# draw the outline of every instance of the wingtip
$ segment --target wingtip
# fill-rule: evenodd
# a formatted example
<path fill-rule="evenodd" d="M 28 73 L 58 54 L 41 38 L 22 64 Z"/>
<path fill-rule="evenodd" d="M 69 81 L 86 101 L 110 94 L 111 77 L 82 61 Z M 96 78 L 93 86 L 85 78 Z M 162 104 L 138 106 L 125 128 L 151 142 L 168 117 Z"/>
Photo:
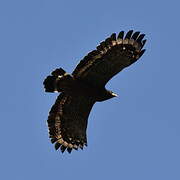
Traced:
<path fill-rule="evenodd" d="M 55 148 L 57 150 L 60 148 L 61 144 L 57 142 L 56 141 Z"/>
<path fill-rule="evenodd" d="M 129 30 L 126 35 L 124 39 L 130 39 L 133 33 L 133 30 Z"/>
<path fill-rule="evenodd" d="M 113 40 L 116 40 L 116 33 L 112 33 L 113 34 L 109 37 Z"/>
<path fill-rule="evenodd" d="M 62 145 L 61 148 L 60 148 L 62 153 L 64 153 L 64 151 L 65 151 L 67 147 L 66 147 Z"/>
<path fill-rule="evenodd" d="M 145 49 L 141 50 L 141 52 L 139 54 L 139 58 L 143 55 L 146 50 L 147 49 Z"/>
<path fill-rule="evenodd" d="M 120 31 L 118 35 L 118 39 L 123 39 L 124 35 L 124 31 Z"/>
<path fill-rule="evenodd" d="M 136 41 L 140 43 L 141 43 L 141 42 L 145 36 L 145 34 L 140 34 Z"/>
<path fill-rule="evenodd" d="M 70 154 L 72 152 L 72 148 L 67 148 L 67 152 Z"/>
<path fill-rule="evenodd" d="M 132 36 L 132 39 L 136 40 L 140 33 L 140 31 L 136 31 Z"/>

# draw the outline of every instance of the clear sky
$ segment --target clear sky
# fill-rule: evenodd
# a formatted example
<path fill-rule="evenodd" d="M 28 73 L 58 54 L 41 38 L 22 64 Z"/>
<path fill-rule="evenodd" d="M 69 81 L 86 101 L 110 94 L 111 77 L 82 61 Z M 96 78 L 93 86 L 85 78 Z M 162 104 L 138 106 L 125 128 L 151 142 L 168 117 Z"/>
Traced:
<path fill-rule="evenodd" d="M 0 133 L 1 137 L 0 160 L 0 180 L 64 179 L 68 180 L 73 179 L 85 180 L 100 179 L 107 180 L 111 179 L 134 180 L 180 180 L 180 81 L 180 61 L 179 57 L 180 47 L 180 19 L 179 2 L 174 0 L 154 0 L 148 1 L 140 0 L 132 1 L 108 0 L 93 0 L 89 1 L 81 0 L 33 0 L 29 1 L 21 0 L 1 0 L 0 5 L 0 61 L 1 65 L 0 78 L 1 85 L 0 104 L 1 120 Z M 146 34 L 147 42 L 146 46 L 147 51 L 139 61 L 117 75 L 108 83 L 107 88 L 117 93 L 120 97 L 101 103 L 95 104 L 89 118 L 88 131 L 88 147 L 83 150 L 74 151 L 70 154 L 66 153 L 56 152 L 49 140 L 46 123 L 48 112 L 56 98 L 57 94 L 44 93 L 42 81 L 54 68 L 61 67 L 71 73 L 77 64 L 87 53 L 95 48 L 98 44 L 112 33 L 131 29 L 138 30 Z"/>

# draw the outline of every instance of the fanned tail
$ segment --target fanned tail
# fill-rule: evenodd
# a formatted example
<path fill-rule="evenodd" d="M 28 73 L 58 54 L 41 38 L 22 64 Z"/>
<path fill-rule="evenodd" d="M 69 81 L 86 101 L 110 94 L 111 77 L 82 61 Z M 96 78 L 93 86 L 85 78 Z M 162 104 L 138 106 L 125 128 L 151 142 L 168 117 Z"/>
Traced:
<path fill-rule="evenodd" d="M 51 75 L 46 78 L 43 83 L 45 90 L 45 92 L 52 92 L 50 93 L 56 92 L 60 92 L 67 91 L 70 87 L 70 85 L 73 79 L 71 75 L 66 73 L 66 71 L 65 71 L 61 68 L 54 70 L 51 74 Z"/>

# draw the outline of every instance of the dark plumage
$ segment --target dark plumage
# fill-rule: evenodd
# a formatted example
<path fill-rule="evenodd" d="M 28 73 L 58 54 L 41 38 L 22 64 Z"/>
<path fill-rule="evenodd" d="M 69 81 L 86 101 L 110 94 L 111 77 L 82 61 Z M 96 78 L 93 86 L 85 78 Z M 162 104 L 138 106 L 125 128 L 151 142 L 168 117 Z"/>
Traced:
<path fill-rule="evenodd" d="M 115 75 L 125 68 L 129 66 L 138 60 L 146 50 L 142 49 L 146 41 L 147 40 L 143 40 L 145 35 L 138 32 L 133 33 L 132 29 L 124 36 L 124 31 L 121 31 L 116 38 L 116 34 L 114 33 L 108 38 L 105 41 L 101 42 L 97 49 L 91 52 L 81 60 L 71 75 L 66 73 L 62 68 L 57 69 L 50 74 L 44 81 L 44 87 L 46 92 L 61 92 L 57 99 L 55 103 L 50 110 L 47 122 L 48 122 L 49 134 L 52 143 L 55 143 L 55 150 L 60 149 L 63 153 L 66 149 L 70 154 L 73 149 L 77 150 L 79 148 L 83 149 L 84 145 L 87 146 L 87 141 L 86 132 L 88 117 L 91 110 L 95 102 L 100 101 L 98 102 L 107 100 L 116 96 L 113 92 L 106 90 L 105 86 L 108 81 Z"/>

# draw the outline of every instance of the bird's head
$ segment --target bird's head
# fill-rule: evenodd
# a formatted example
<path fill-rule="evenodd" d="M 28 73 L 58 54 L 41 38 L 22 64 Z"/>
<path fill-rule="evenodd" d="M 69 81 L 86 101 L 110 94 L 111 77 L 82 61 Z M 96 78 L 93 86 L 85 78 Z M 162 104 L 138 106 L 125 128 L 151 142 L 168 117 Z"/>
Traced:
<path fill-rule="evenodd" d="M 103 90 L 101 93 L 100 97 L 99 95 L 97 101 L 104 101 L 110 99 L 114 97 L 115 97 L 119 96 L 111 91 L 107 90 Z"/>
<path fill-rule="evenodd" d="M 111 97 L 109 98 L 118 97 L 118 95 L 111 91 L 108 91 L 108 95 Z"/>

